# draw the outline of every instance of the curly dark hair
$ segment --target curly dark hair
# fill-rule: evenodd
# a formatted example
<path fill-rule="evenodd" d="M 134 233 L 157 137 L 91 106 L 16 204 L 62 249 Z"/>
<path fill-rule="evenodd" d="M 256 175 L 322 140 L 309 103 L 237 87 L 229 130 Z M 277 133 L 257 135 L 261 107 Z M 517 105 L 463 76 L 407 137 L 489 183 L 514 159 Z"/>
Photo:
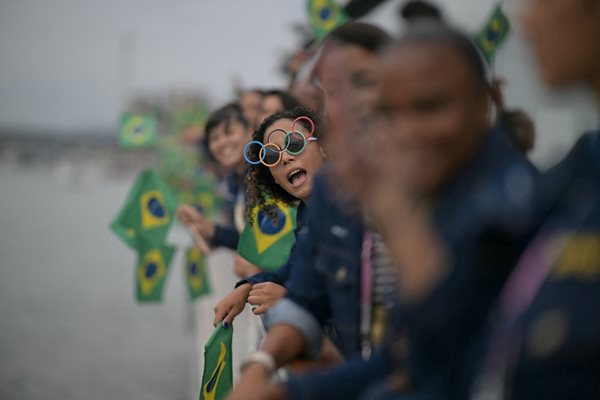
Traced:
<path fill-rule="evenodd" d="M 248 172 L 246 176 L 247 192 L 246 203 L 246 216 L 247 222 L 251 225 L 254 223 L 253 210 L 256 206 L 266 210 L 267 214 L 273 221 L 277 222 L 277 218 L 276 207 L 268 207 L 268 202 L 274 200 L 281 201 L 288 205 L 296 205 L 300 200 L 287 192 L 276 183 L 268 167 L 260 163 L 255 165 L 250 164 L 248 167 Z M 290 110 L 280 112 L 272 115 L 265 119 L 258 129 L 253 134 L 252 140 L 262 142 L 267 129 L 277 121 L 283 119 L 289 119 L 294 120 L 299 117 L 304 116 L 308 117 L 314 122 L 315 126 L 313 137 L 319 138 L 323 137 L 323 133 L 320 121 L 316 113 L 309 108 L 301 107 L 297 107 Z M 249 158 L 258 160 L 260 148 L 256 146 L 249 146 L 248 153 Z M 305 129 L 310 130 L 311 126 L 306 120 L 300 120 L 298 123 L 302 125 Z"/>

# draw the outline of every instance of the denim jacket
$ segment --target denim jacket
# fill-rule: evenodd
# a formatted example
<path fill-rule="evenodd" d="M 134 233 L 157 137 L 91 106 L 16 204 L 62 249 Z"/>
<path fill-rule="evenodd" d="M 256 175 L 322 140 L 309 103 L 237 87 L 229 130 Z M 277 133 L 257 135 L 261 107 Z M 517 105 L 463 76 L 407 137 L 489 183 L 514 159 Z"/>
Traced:
<path fill-rule="evenodd" d="M 598 317 L 600 308 L 600 131 L 582 137 L 567 157 L 543 176 L 543 188 L 551 208 L 547 219 L 537 237 L 545 248 L 560 249 L 554 258 L 539 256 L 536 266 L 549 269 L 544 279 L 528 307 L 518 319 L 516 324 L 517 336 L 521 337 L 517 361 L 509 367 L 509 376 L 505 378 L 507 398 L 516 399 L 542 398 L 547 399 L 600 399 L 600 321 Z"/>
<path fill-rule="evenodd" d="M 348 207 L 336 198 L 327 179 L 328 169 L 324 167 L 316 177 L 310 202 L 311 206 L 307 224 L 307 234 L 297 241 L 295 251 L 300 255 L 296 259 L 286 284 L 287 294 L 267 315 L 270 324 L 281 322 L 291 323 L 305 334 L 309 344 L 309 353 L 316 356 L 320 350 L 322 328 L 332 320 L 335 333 L 332 339 L 344 356 L 360 351 L 359 323 L 360 319 L 359 300 L 360 290 L 360 254 L 362 242 L 363 228 L 360 217 L 348 211 Z"/>
<path fill-rule="evenodd" d="M 501 132 L 493 131 L 486 138 L 479 152 L 438 194 L 432 210 L 433 222 L 451 254 L 449 274 L 426 299 L 418 303 L 402 303 L 398 305 L 397 329 L 407 329 L 411 349 L 407 367 L 416 390 L 412 395 L 443 393 L 448 397 L 455 397 L 461 368 L 464 364 L 463 352 L 483 323 L 488 309 L 522 250 L 540 221 L 536 211 L 538 174 L 529 163 L 513 150 Z M 358 351 L 358 293 L 361 227 L 355 218 L 342 219 L 334 225 L 343 229 L 333 229 L 334 223 L 328 217 L 338 215 L 322 188 L 316 186 L 309 221 L 309 239 L 305 253 L 315 258 L 314 271 L 310 271 L 310 262 L 301 263 L 305 270 L 294 269 L 290 278 L 287 301 L 308 310 L 320 322 L 332 315 L 341 333 L 342 351 L 346 354 Z M 356 359 L 344 367 L 346 387 L 343 391 L 334 382 L 338 373 L 334 371 L 291 378 L 287 385 L 289 394 L 296 399 L 315 399 L 356 398 L 366 386 L 391 371 L 393 363 L 405 363 L 404 355 L 395 356 L 394 343 L 390 341 L 366 363 Z M 292 325 L 310 324 L 294 307 L 281 304 L 279 311 L 292 311 L 289 320 L 302 321 Z M 343 240 L 337 236 L 342 232 L 347 233 Z M 306 335 L 310 328 L 299 328 Z M 353 330 L 343 330 L 355 323 Z"/>

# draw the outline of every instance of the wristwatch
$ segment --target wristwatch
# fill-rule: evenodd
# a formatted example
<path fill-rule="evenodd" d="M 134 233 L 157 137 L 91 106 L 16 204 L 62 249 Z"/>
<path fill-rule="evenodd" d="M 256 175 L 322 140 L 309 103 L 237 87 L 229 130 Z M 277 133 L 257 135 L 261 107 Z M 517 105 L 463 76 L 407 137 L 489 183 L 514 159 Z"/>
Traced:
<path fill-rule="evenodd" d="M 276 369 L 276 364 L 272 356 L 268 353 L 264 351 L 256 351 L 246 356 L 242 363 L 240 367 L 240 371 L 242 372 L 251 364 L 257 363 L 263 366 L 267 370 L 268 375 L 272 375 Z"/>

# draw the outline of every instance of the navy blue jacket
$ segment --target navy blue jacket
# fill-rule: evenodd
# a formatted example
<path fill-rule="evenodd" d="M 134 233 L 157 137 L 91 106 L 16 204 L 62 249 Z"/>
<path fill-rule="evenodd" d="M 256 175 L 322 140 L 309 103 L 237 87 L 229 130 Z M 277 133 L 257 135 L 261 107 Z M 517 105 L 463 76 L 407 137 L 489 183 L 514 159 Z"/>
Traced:
<path fill-rule="evenodd" d="M 464 363 L 464 350 L 483 324 L 488 308 L 500 289 L 518 256 L 531 236 L 538 220 L 535 212 L 538 174 L 525 159 L 512 149 L 503 135 L 496 131 L 488 135 L 480 151 L 438 195 L 433 208 L 434 223 L 451 253 L 452 259 L 449 276 L 420 304 L 400 304 L 398 324 L 409 332 L 411 350 L 408 367 L 416 391 L 409 396 L 431 393 L 443 393 L 450 398 L 461 398 L 460 371 Z M 357 353 L 359 349 L 359 270 L 362 227 L 356 217 L 344 215 L 324 188 L 316 182 L 308 224 L 310 243 L 305 255 L 306 260 L 315 259 L 314 264 L 306 261 L 293 270 L 288 286 L 288 297 L 307 309 L 321 321 L 332 317 L 340 334 L 341 349 L 344 354 Z M 391 368 L 394 353 L 391 341 L 384 349 L 379 351 L 361 368 L 359 359 L 347 366 L 345 398 L 356 398 L 365 388 L 365 377 L 383 377 Z M 309 394 L 305 397 L 293 395 L 294 398 L 340 398 L 340 386 L 334 385 L 336 373 L 331 371 L 334 381 L 329 381 L 321 374 L 292 378 L 289 383 L 289 393 L 299 392 Z M 406 361 L 403 355 L 394 361 L 403 365 Z"/>
<path fill-rule="evenodd" d="M 583 136 L 568 156 L 544 177 L 544 189 L 552 208 L 547 222 L 540 233 L 553 247 L 555 238 L 567 239 L 561 251 L 549 266 L 549 272 L 527 311 L 521 317 L 517 325 L 523 339 L 518 361 L 511 376 L 512 387 L 508 387 L 510 398 L 517 399 L 600 399 L 600 136 L 600 132 Z"/>
<path fill-rule="evenodd" d="M 465 381 L 465 372 L 468 368 L 467 349 L 481 331 L 490 308 L 523 250 L 533 235 L 540 222 L 539 205 L 539 174 L 526 160 L 511 147 L 503 133 L 496 129 L 488 135 L 480 151 L 438 195 L 433 214 L 434 224 L 451 253 L 450 273 L 441 284 L 423 301 L 417 304 L 404 304 L 400 311 L 406 322 L 412 351 L 409 360 L 409 369 L 416 391 L 444 393 L 447 398 L 464 399 L 468 385 Z M 436 390 L 432 385 L 439 385 L 441 390 Z"/>
<path fill-rule="evenodd" d="M 299 256 L 290 272 L 286 285 L 287 290 L 286 297 L 305 309 L 324 326 L 332 319 L 336 334 L 332 339 L 344 356 L 360 351 L 359 325 L 360 321 L 359 299 L 360 293 L 360 255 L 362 243 L 363 227 L 360 216 L 348 211 L 349 207 L 337 199 L 327 180 L 328 168 L 323 168 L 315 179 L 310 202 L 311 206 L 307 224 L 309 233 L 298 244 Z"/>
<path fill-rule="evenodd" d="M 233 173 L 226 178 L 227 196 L 225 200 L 225 211 L 228 224 L 226 225 L 215 225 L 215 232 L 213 237 L 209 243 L 212 247 L 225 247 L 236 251 L 239 239 L 239 233 L 235 225 L 235 219 L 234 214 L 235 206 L 238 196 L 245 194 L 245 186 L 241 177 L 237 173 Z"/>

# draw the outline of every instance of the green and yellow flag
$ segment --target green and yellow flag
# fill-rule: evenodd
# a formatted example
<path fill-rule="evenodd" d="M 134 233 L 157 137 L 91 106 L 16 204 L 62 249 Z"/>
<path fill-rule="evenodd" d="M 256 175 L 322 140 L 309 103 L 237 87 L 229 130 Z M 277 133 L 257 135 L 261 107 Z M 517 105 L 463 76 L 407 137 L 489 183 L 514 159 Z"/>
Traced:
<path fill-rule="evenodd" d="M 331 0 L 308 0 L 307 5 L 310 24 L 314 35 L 318 41 L 327 35 L 327 33 L 349 20 L 349 18 L 338 4 Z"/>
<path fill-rule="evenodd" d="M 138 248 L 138 241 L 143 240 L 153 245 L 162 244 L 174 219 L 177 203 L 166 184 L 162 180 L 154 170 L 145 170 L 137 178 L 124 206 L 111 224 L 111 229 L 127 244 L 134 248 Z"/>
<path fill-rule="evenodd" d="M 110 227 L 113 232 L 118 236 L 130 247 L 134 249 L 138 247 L 137 241 L 137 237 L 135 229 L 122 225 L 122 220 L 127 214 L 131 208 L 126 205 L 119 213 L 119 215 L 111 222 Z"/>
<path fill-rule="evenodd" d="M 189 295 L 192 300 L 207 294 L 211 292 L 211 288 L 206 268 L 206 261 L 205 256 L 200 249 L 193 247 L 189 247 L 186 252 L 186 279 Z"/>
<path fill-rule="evenodd" d="M 290 207 L 280 202 L 273 202 L 266 207 L 276 207 L 277 220 L 272 220 L 268 215 L 266 209 L 259 209 L 258 206 L 253 209 L 254 218 L 254 223 L 251 225 L 247 223 L 240 237 L 238 244 L 238 250 L 239 254 L 250 262 L 266 270 L 273 270 L 284 264 L 288 259 L 295 240 L 294 230 L 296 226 L 297 211 L 296 207 Z"/>
<path fill-rule="evenodd" d="M 155 144 L 157 139 L 156 119 L 152 115 L 144 114 L 124 113 L 121 118 L 119 138 L 119 145 L 124 148 L 128 149 L 149 147 Z"/>
<path fill-rule="evenodd" d="M 221 324 L 219 324 L 205 345 L 204 352 L 204 367 L 199 399 L 202 400 L 220 400 L 225 398 L 231 390 L 233 381 L 232 366 L 232 344 L 233 326 L 225 327 Z"/>
<path fill-rule="evenodd" d="M 145 242 L 141 242 L 138 252 L 138 263 L 135 270 L 136 284 L 136 297 L 139 302 L 161 301 L 163 289 L 167 277 L 170 264 L 176 247 L 165 245 L 151 245 Z"/>
<path fill-rule="evenodd" d="M 483 53 L 488 62 L 492 62 L 495 56 L 496 51 L 505 40 L 510 30 L 510 22 L 502 10 L 501 6 L 497 5 L 486 25 L 475 38 L 475 41 L 477 45 Z"/>

